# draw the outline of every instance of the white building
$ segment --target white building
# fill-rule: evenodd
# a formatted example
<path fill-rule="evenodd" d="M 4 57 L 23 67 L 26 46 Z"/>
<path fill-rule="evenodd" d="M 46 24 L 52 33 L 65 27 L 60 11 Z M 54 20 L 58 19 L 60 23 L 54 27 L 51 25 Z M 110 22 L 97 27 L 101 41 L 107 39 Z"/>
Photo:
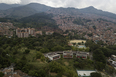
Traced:
<path fill-rule="evenodd" d="M 90 74 L 97 71 L 94 70 L 77 70 L 77 73 L 79 77 L 88 77 L 92 75 Z"/>
<path fill-rule="evenodd" d="M 54 53 L 48 53 L 47 56 L 50 60 L 56 60 L 61 58 L 60 54 Z"/>
<path fill-rule="evenodd" d="M 116 61 L 116 56 L 115 55 L 111 55 L 111 58 Z"/>
<path fill-rule="evenodd" d="M 116 68 L 116 61 L 112 61 L 112 63 Z"/>

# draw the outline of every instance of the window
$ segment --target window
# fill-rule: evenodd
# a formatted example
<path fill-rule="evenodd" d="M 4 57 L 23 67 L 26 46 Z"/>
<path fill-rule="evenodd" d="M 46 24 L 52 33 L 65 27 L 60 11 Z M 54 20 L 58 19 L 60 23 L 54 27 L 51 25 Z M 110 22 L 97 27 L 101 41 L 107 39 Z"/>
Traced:
<path fill-rule="evenodd" d="M 67 57 L 65 54 L 64 57 Z"/>

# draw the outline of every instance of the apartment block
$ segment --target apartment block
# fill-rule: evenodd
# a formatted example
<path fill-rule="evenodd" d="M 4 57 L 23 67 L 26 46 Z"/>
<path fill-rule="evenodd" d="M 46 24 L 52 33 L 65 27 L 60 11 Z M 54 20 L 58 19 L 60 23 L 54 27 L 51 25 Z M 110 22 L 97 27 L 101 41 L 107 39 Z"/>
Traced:
<path fill-rule="evenodd" d="M 23 38 L 28 37 L 30 36 L 28 35 L 35 36 L 35 29 L 33 28 L 17 28 L 16 30 L 16 34 L 19 38 Z"/>

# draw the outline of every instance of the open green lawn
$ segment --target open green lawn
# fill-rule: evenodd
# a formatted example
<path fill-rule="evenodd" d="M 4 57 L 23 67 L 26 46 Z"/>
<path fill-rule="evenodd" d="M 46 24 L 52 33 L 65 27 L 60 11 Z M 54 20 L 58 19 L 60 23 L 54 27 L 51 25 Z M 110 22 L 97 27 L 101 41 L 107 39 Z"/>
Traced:
<path fill-rule="evenodd" d="M 29 54 L 26 54 L 26 58 L 31 61 L 35 60 L 36 55 L 37 51 L 33 50 L 32 51 L 31 49 Z"/>
<path fill-rule="evenodd" d="M 57 60 L 57 62 L 62 64 L 63 65 L 64 65 L 68 68 L 73 69 L 74 67 L 73 66 L 74 62 L 73 59 L 61 59 Z"/>
<path fill-rule="evenodd" d="M 37 68 L 46 66 L 48 63 L 47 62 L 43 62 L 39 59 L 36 59 L 36 53 L 40 51 L 32 50 L 30 50 L 30 53 L 26 54 L 22 53 L 26 50 L 24 49 L 28 49 L 26 48 L 22 48 L 18 50 L 21 52 L 17 52 L 19 53 L 15 55 L 16 59 L 19 60 L 24 56 L 25 56 L 28 62 L 28 63 Z"/>
<path fill-rule="evenodd" d="M 44 67 L 49 63 L 43 62 L 38 62 L 40 61 L 36 62 L 38 61 L 34 62 L 29 62 L 29 64 L 30 64 L 37 68 Z"/>
<path fill-rule="evenodd" d="M 24 54 L 25 49 L 28 49 L 26 48 L 22 48 L 18 50 L 18 55 L 17 53 L 15 57 L 18 59 L 21 59 L 23 55 L 24 56 L 26 57 L 27 61 L 31 61 L 35 58 L 37 51 L 35 50 L 30 50 L 30 53 L 26 54 Z"/>

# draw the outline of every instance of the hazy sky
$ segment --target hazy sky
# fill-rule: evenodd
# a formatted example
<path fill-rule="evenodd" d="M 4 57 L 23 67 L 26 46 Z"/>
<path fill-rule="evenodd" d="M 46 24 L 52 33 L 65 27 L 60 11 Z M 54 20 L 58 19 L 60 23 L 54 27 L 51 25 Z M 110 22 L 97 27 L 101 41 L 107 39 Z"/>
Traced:
<path fill-rule="evenodd" d="M 35 2 L 43 4 L 54 7 L 71 7 L 80 8 L 84 8 L 89 6 L 93 6 L 98 9 L 105 10 L 103 11 L 108 11 L 116 14 L 116 8 L 115 10 L 116 6 L 116 0 L 0 0 L 0 3 L 15 4 L 13 3 L 18 4 L 26 4 L 34 2 L 33 3 Z"/>

